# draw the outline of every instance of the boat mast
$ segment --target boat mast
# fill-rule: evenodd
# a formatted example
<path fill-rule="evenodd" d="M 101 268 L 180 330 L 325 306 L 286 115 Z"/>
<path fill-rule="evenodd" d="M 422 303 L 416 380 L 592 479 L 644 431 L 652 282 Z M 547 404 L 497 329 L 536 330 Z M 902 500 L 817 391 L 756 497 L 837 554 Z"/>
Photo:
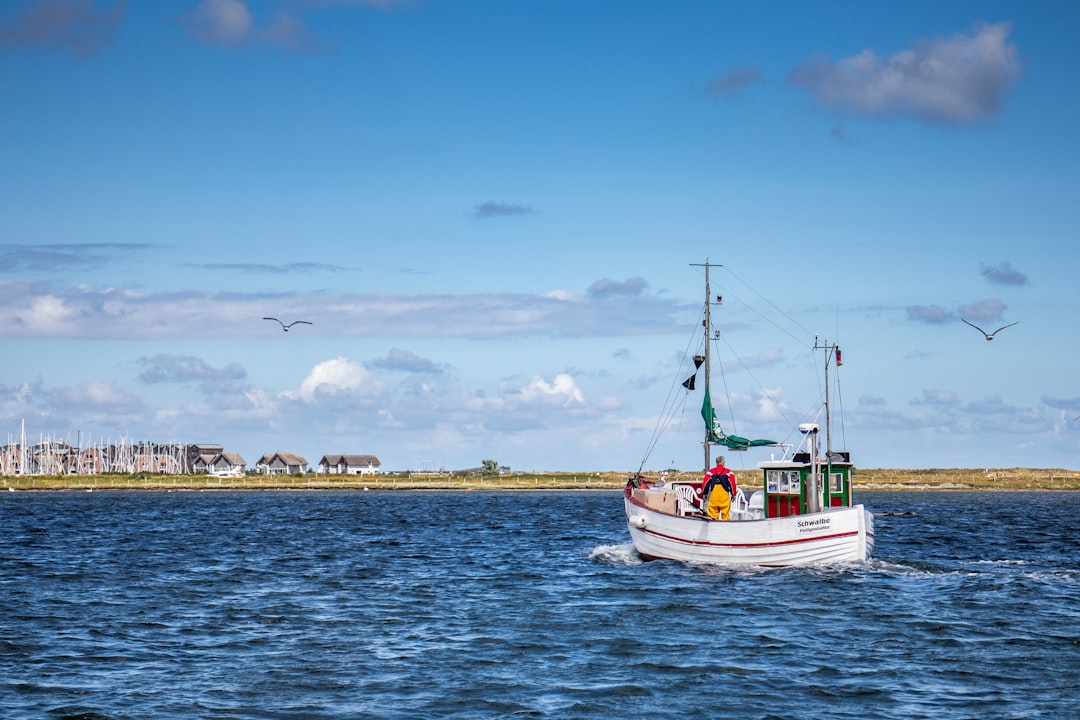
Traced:
<path fill-rule="evenodd" d="M 704 265 L 692 264 L 694 266 L 701 266 L 705 268 L 705 306 L 703 323 L 705 346 L 704 350 L 705 382 L 706 392 L 710 388 L 711 372 L 711 364 L 710 341 L 709 335 L 711 327 L 711 289 L 709 275 L 710 266 L 708 259 Z M 703 446 L 704 450 L 704 460 L 703 471 L 707 472 L 712 465 L 710 457 L 712 443 L 710 439 L 711 427 L 706 426 Z"/>

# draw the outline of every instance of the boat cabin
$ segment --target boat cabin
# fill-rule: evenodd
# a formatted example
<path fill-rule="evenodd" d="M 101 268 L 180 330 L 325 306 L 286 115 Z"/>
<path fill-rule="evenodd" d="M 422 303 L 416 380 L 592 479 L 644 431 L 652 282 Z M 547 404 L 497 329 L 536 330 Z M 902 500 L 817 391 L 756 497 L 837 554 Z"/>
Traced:
<path fill-rule="evenodd" d="M 789 460 L 764 462 L 760 464 L 763 473 L 764 509 L 765 517 L 778 517 L 811 513 L 830 507 L 851 507 L 851 488 L 852 466 L 848 452 L 833 452 L 826 457 L 814 460 L 808 452 L 797 453 Z"/>

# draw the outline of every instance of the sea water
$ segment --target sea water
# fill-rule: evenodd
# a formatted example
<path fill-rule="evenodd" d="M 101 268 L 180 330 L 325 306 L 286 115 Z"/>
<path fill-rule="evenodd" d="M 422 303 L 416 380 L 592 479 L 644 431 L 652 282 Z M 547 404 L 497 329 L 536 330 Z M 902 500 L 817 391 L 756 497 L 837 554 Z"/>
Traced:
<path fill-rule="evenodd" d="M 85 492 L 0 493 L 0 718 L 102 720 L 184 718 L 289 719 L 312 718 L 1063 718 L 1080 718 L 1080 493 L 864 492 L 859 498 L 878 513 L 876 558 L 869 562 L 825 568 L 750 569 L 640 561 L 629 544 L 619 492 L 307 492 Z"/>

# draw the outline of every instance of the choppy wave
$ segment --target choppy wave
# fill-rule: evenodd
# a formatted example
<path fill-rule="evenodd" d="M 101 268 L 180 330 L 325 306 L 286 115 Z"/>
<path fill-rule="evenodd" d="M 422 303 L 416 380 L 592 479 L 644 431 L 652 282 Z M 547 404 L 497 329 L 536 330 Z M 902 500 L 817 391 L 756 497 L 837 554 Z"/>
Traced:
<path fill-rule="evenodd" d="M 832 567 L 751 569 L 640 560 L 628 541 L 619 493 L 592 493 L 128 493 L 48 494 L 0 493 L 0 595 L 7 602 L 0 626 L 0 716 L 7 720 L 177 718 L 580 718 L 645 717 L 670 718 L 1073 718 L 1080 712 L 1070 668 L 1080 666 L 1080 561 L 1074 551 L 1080 495 L 1040 493 L 1026 500 L 1024 517 L 980 493 L 868 493 L 861 499 L 882 512 L 913 510 L 915 515 L 879 516 L 874 560 Z"/>

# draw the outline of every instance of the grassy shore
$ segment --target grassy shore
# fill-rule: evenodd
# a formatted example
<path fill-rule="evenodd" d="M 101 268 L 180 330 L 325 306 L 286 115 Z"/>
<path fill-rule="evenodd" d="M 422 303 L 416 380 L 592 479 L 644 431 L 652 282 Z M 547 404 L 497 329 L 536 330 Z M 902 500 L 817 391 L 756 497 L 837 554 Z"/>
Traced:
<path fill-rule="evenodd" d="M 447 473 L 406 473 L 359 477 L 355 476 L 298 475 L 282 476 L 249 475 L 237 478 L 218 478 L 205 475 L 161 475 L 142 473 L 131 475 L 109 475 L 0 477 L 0 488 L 14 490 L 273 490 L 277 489 L 432 490 L 614 490 L 622 487 L 629 476 L 629 472 L 582 472 L 578 473 L 509 473 L 495 477 L 463 476 Z M 993 491 L 1080 490 L 1080 470 L 1010 468 L 1006 469 L 933 469 L 917 470 L 855 469 L 855 490 L 978 490 Z M 669 479 L 699 479 L 700 472 L 669 472 Z M 738 473 L 744 483 L 758 477 L 756 471 Z"/>

